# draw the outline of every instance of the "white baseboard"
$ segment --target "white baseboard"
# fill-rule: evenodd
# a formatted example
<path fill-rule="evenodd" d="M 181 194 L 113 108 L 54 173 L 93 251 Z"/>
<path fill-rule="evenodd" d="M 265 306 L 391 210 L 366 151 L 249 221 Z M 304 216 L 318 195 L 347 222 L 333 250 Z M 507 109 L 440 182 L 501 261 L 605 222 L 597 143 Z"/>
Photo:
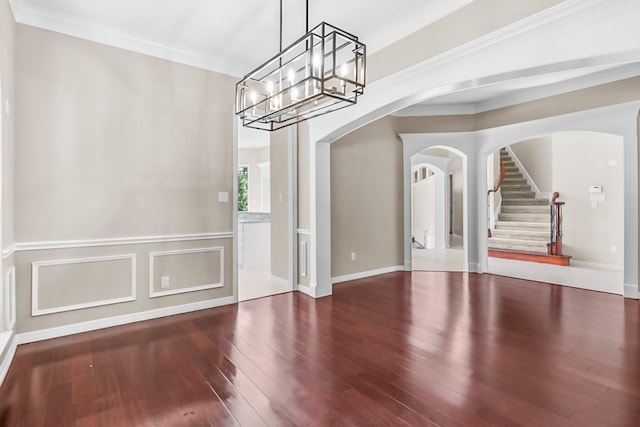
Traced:
<path fill-rule="evenodd" d="M 118 316 L 103 319 L 99 319 L 58 327 L 16 334 L 16 338 L 17 344 L 22 344 L 80 333 L 131 323 L 180 314 L 232 304 L 237 302 L 237 298 L 233 296 L 219 299 L 210 300 L 158 309 Z"/>
<path fill-rule="evenodd" d="M 624 284 L 624 292 L 623 296 L 626 298 L 636 299 L 640 299 L 640 293 L 637 284 Z"/>
<path fill-rule="evenodd" d="M 482 265 L 479 263 L 469 263 L 468 266 L 468 272 L 473 273 L 483 273 Z"/>
<path fill-rule="evenodd" d="M 300 292 L 312 297 L 315 297 L 315 287 L 308 286 L 299 284 L 298 283 L 297 290 Z"/>
<path fill-rule="evenodd" d="M 7 374 L 14 357 L 17 348 L 16 337 L 13 331 L 8 331 L 0 334 L 0 357 L 2 357 L 2 360 L 0 360 L 0 385 L 2 384 Z"/>
<path fill-rule="evenodd" d="M 333 277 L 332 280 L 332 284 L 341 283 L 347 281 L 355 280 L 389 273 L 399 271 L 405 271 L 405 266 L 401 265 L 386 267 L 385 268 L 350 274 L 341 276 Z"/>

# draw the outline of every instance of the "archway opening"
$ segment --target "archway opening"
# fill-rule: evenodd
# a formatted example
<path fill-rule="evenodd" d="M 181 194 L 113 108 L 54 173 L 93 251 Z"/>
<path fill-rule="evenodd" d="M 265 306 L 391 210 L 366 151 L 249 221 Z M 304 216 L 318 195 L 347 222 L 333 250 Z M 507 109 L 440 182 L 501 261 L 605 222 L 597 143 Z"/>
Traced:
<path fill-rule="evenodd" d="M 624 228 L 624 177 L 623 140 L 621 136 L 595 132 L 557 132 L 533 139 L 517 142 L 492 153 L 488 157 L 487 172 L 489 189 L 498 178 L 500 158 L 508 163 L 506 178 L 500 190 L 489 197 L 488 272 L 619 294 L 623 294 L 624 254 L 625 241 Z M 560 229 L 561 254 L 570 258 L 569 266 L 560 266 L 540 260 L 535 263 L 517 255 L 530 253 L 549 254 L 549 246 L 557 242 L 554 232 L 557 216 Z M 557 191 L 561 205 L 560 215 L 555 214 L 557 207 L 548 200 Z M 515 254 L 511 256 L 496 255 L 497 251 Z"/>
<path fill-rule="evenodd" d="M 405 245 L 410 247 L 411 269 L 415 271 L 468 271 L 465 240 L 466 208 L 465 204 L 466 186 L 466 156 L 457 150 L 444 146 L 431 146 L 411 156 L 409 204 L 404 207 L 410 211 L 405 213 L 405 218 L 409 219 L 410 227 L 404 238 L 410 239 L 410 243 Z"/>

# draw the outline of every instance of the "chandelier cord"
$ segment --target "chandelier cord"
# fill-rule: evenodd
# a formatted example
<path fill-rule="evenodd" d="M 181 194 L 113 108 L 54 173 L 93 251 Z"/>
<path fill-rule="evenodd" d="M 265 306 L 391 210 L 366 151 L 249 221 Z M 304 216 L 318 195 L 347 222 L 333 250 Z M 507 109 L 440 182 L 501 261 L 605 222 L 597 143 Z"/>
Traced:
<path fill-rule="evenodd" d="M 283 44 L 282 39 L 283 41 L 283 0 L 280 0 L 280 26 L 279 51 L 282 52 Z"/>
<path fill-rule="evenodd" d="M 279 51 L 282 52 L 283 46 L 283 0 L 280 0 L 280 14 L 279 19 L 280 17 Z M 309 0 L 306 0 L 306 8 L 305 12 L 306 18 L 306 22 L 305 33 L 309 33 Z"/>

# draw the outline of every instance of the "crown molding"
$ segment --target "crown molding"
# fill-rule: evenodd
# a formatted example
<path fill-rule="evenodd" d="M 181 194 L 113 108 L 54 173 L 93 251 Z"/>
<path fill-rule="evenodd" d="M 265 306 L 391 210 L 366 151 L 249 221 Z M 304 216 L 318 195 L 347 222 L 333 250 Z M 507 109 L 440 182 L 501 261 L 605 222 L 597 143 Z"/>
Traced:
<path fill-rule="evenodd" d="M 620 66 L 615 68 L 592 66 L 585 64 L 585 68 L 600 69 L 586 75 L 540 86 L 526 89 L 515 89 L 508 94 L 492 98 L 476 103 L 417 104 L 398 111 L 391 115 L 398 117 L 436 116 L 447 115 L 471 115 L 533 101 L 552 96 L 606 84 L 634 77 L 640 76 L 640 63 L 636 62 Z M 527 76 L 514 74 L 496 83 L 501 83 L 526 78 Z M 494 83 L 487 80 L 479 79 L 476 83 L 480 86 L 489 86 Z M 538 70 L 542 73 L 536 75 L 545 75 L 544 71 Z M 552 69 L 547 73 L 552 74 Z"/>
<path fill-rule="evenodd" d="M 171 61 L 238 77 L 244 75 L 245 71 L 250 68 L 247 64 L 237 64 L 220 57 L 209 55 L 205 53 L 144 39 L 84 20 L 74 18 L 64 14 L 26 4 L 25 0 L 8 0 L 16 22 L 22 24 L 64 34 L 86 40 L 151 56 Z"/>

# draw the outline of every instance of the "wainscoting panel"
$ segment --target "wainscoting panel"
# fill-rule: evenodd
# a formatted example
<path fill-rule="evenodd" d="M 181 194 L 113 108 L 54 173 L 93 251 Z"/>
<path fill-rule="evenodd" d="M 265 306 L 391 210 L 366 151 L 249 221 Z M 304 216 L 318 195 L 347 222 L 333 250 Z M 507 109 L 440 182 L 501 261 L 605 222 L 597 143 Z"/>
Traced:
<path fill-rule="evenodd" d="M 32 315 L 36 316 L 132 301 L 136 300 L 136 254 L 56 260 L 36 261 L 32 262 Z"/>
<path fill-rule="evenodd" d="M 225 282 L 224 257 L 224 247 L 208 247 L 156 252 L 149 253 L 149 294 L 150 298 L 224 287 Z"/>
<path fill-rule="evenodd" d="M 298 269 L 297 273 L 298 277 L 298 286 L 309 286 L 310 282 L 310 273 L 309 269 L 310 263 L 310 235 L 307 231 L 305 234 L 304 230 L 298 230 Z"/>

